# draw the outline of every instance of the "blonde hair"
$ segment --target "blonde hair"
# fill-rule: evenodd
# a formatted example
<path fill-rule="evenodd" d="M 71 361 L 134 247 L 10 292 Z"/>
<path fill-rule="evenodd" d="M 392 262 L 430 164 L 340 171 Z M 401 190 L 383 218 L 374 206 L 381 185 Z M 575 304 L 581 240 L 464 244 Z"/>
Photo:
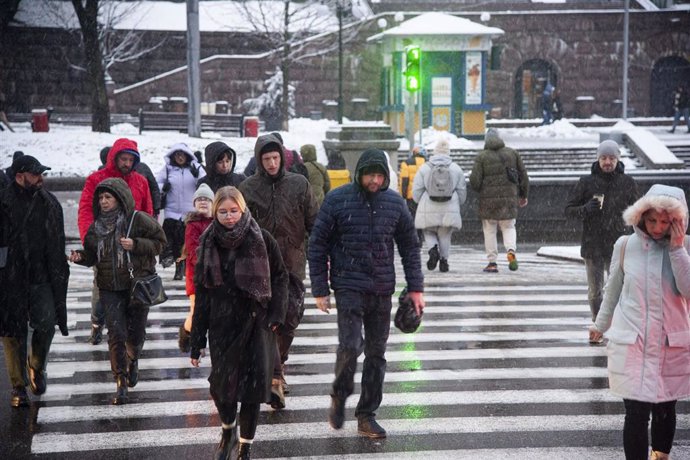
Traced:
<path fill-rule="evenodd" d="M 236 187 L 232 186 L 224 186 L 217 191 L 214 198 L 212 206 L 212 212 L 214 217 L 216 216 L 218 208 L 225 200 L 231 199 L 235 201 L 239 207 L 243 214 L 246 209 L 246 202 L 242 194 Z"/>

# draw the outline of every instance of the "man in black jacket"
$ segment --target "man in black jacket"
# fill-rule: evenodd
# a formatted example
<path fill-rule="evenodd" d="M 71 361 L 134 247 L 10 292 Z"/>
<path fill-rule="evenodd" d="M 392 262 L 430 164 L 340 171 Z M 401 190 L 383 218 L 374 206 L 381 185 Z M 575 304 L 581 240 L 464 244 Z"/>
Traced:
<path fill-rule="evenodd" d="M 614 140 L 606 140 L 599 145 L 597 151 L 597 161 L 593 163 L 590 176 L 581 177 L 572 192 L 565 208 L 566 217 L 582 219 L 582 234 L 581 255 L 585 261 L 588 284 L 588 297 L 593 321 L 595 320 L 603 297 L 604 271 L 608 271 L 615 241 L 626 232 L 621 213 L 640 197 L 634 179 L 624 173 L 624 165 L 620 161 L 620 148 Z"/>
<path fill-rule="evenodd" d="M 43 173 L 49 169 L 32 156 L 22 156 L 13 162 L 12 166 L 15 176 L 11 185 L 0 192 L 0 334 L 3 338 L 6 365 L 13 388 L 11 402 L 12 407 L 28 406 L 29 402 L 25 387 L 29 384 L 34 395 L 42 395 L 46 390 L 46 362 L 57 324 L 63 336 L 68 336 L 66 309 L 66 300 L 69 272 L 65 250 L 65 238 L 62 208 L 55 196 L 43 189 Z M 30 349 L 27 356 L 28 324 L 33 330 Z"/>
<path fill-rule="evenodd" d="M 391 308 L 391 296 L 395 290 L 394 242 L 399 248 L 410 298 L 419 316 L 424 307 L 420 250 L 414 223 L 405 201 L 397 192 L 389 189 L 390 175 L 384 151 L 375 149 L 364 151 L 358 162 L 353 182 L 334 189 L 326 195 L 309 240 L 309 264 L 312 293 L 316 300 L 316 307 L 328 314 L 331 307 L 329 285 L 335 292 L 339 340 L 337 352 L 335 376 L 331 394 L 331 405 L 328 418 L 332 428 L 341 429 L 344 423 L 345 400 L 353 393 L 357 358 L 364 352 L 360 399 L 355 412 L 358 422 L 358 434 L 372 438 L 385 438 L 387 432 L 375 421 L 375 412 L 381 403 L 386 364 L 385 355 L 390 326 Z"/>

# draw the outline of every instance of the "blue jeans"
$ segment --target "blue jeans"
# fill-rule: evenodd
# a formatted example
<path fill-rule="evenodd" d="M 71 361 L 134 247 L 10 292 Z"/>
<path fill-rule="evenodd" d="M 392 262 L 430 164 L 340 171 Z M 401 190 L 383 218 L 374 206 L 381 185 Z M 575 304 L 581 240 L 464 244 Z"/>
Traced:
<path fill-rule="evenodd" d="M 689 133 L 690 131 L 690 108 L 685 108 L 683 109 L 675 110 L 673 122 L 671 131 L 675 131 L 675 129 L 679 122 L 682 114 L 684 117 Z"/>
<path fill-rule="evenodd" d="M 588 285 L 588 298 L 593 322 L 595 321 L 603 299 L 603 290 L 605 282 L 604 272 L 608 273 L 611 260 L 610 258 L 584 258 Z"/>
<path fill-rule="evenodd" d="M 335 294 L 337 313 L 339 343 L 337 351 L 335 374 L 331 395 L 344 400 L 354 392 L 354 375 L 356 371 L 358 358 L 364 351 L 365 357 L 363 365 L 360 398 L 355 413 L 358 418 L 373 417 L 382 400 L 382 390 L 386 367 L 385 351 L 390 330 L 391 296 L 380 296 L 348 290 L 337 290 Z M 364 330 L 364 338 L 362 334 L 362 326 Z"/>

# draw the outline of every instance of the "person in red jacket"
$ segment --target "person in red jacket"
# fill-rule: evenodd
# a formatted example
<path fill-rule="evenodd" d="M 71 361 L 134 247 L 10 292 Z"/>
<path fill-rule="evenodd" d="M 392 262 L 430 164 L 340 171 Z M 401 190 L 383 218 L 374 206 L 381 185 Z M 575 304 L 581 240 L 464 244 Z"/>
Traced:
<path fill-rule="evenodd" d="M 90 174 L 86 179 L 81 195 L 78 210 L 78 226 L 80 237 L 83 244 L 86 233 L 94 220 L 93 202 L 96 186 L 106 178 L 121 178 L 126 182 L 130 189 L 135 202 L 135 209 L 153 215 L 153 207 L 151 195 L 147 179 L 142 175 L 133 170 L 140 160 L 137 143 L 133 140 L 121 138 L 116 140 L 108 152 L 105 167 Z M 102 329 L 105 319 L 105 313 L 98 298 L 98 290 L 95 285 L 92 293 L 92 309 L 91 313 L 92 329 L 89 342 L 96 346 L 102 339 Z"/>

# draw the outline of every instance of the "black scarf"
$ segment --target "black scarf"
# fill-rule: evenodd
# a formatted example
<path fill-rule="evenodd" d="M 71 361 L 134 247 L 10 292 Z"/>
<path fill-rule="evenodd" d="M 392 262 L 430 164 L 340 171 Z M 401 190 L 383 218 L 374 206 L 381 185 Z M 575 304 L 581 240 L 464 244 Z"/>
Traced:
<path fill-rule="evenodd" d="M 233 228 L 229 229 L 224 226 L 215 218 L 208 229 L 199 251 L 197 264 L 202 266 L 202 277 L 200 281 L 206 288 L 216 288 L 223 285 L 219 247 L 236 251 L 234 272 L 236 288 L 247 294 L 251 298 L 263 304 L 271 299 L 270 268 L 266 246 L 260 228 L 247 209 Z"/>
<path fill-rule="evenodd" d="M 124 250 L 119 241 L 120 237 L 125 237 L 127 224 L 124 211 L 119 207 L 115 209 L 107 212 L 101 211 L 96 219 L 94 223 L 94 230 L 97 237 L 97 260 L 100 261 L 103 256 L 111 252 L 117 263 L 118 268 L 124 266 Z"/>

